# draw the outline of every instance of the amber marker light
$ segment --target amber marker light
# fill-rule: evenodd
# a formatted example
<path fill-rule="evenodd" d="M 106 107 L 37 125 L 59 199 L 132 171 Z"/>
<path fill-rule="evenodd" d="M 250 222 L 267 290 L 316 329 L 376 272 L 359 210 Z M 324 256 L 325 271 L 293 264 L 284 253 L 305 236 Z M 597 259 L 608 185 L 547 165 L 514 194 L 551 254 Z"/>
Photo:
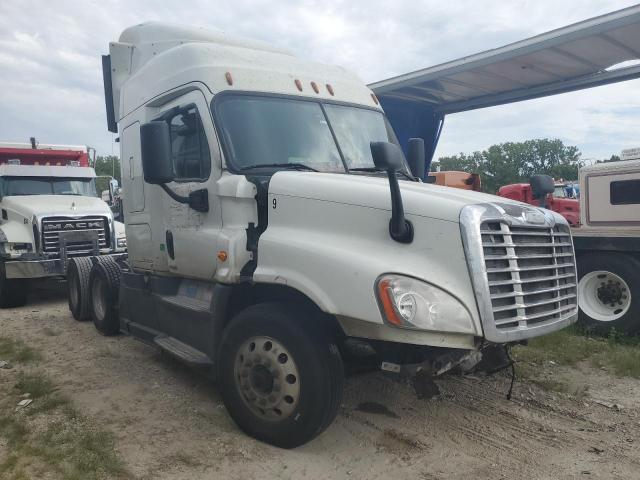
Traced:
<path fill-rule="evenodd" d="M 217 257 L 221 262 L 225 262 L 227 260 L 228 256 L 227 252 L 225 251 L 220 251 L 217 253 Z"/>
<path fill-rule="evenodd" d="M 295 79 L 295 82 L 294 82 L 298 90 L 301 92 L 303 91 L 302 83 L 299 79 Z"/>
<path fill-rule="evenodd" d="M 391 281 L 387 279 L 383 279 L 378 284 L 378 291 L 379 297 L 386 319 L 391 323 L 398 326 L 402 326 L 403 324 L 396 311 L 392 298 L 392 290 Z"/>
<path fill-rule="evenodd" d="M 371 97 L 376 105 L 380 104 L 379 103 L 379 102 L 375 94 L 373 93 L 371 93 Z"/>
<path fill-rule="evenodd" d="M 318 94 L 319 92 L 319 88 L 315 81 L 314 83 L 312 80 L 311 85 L 311 86 L 315 93 Z"/>
<path fill-rule="evenodd" d="M 228 84 L 228 85 L 232 86 L 233 84 L 233 80 L 232 76 L 230 72 L 226 72 L 225 75 L 226 80 Z"/>
<path fill-rule="evenodd" d="M 326 85 L 327 90 L 331 96 L 334 96 L 334 90 L 332 86 L 333 85 L 327 84 Z"/>

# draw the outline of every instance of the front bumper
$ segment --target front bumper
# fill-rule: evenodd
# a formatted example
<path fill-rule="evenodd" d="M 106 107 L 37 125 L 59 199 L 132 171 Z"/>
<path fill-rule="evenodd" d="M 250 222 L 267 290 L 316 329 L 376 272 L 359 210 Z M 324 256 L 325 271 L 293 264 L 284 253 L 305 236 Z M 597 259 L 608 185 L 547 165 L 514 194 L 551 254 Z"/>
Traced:
<path fill-rule="evenodd" d="M 43 259 L 39 260 L 25 260 L 5 261 L 6 278 L 11 279 L 42 278 L 46 277 L 61 276 L 65 274 L 65 267 L 64 262 L 60 259 Z"/>

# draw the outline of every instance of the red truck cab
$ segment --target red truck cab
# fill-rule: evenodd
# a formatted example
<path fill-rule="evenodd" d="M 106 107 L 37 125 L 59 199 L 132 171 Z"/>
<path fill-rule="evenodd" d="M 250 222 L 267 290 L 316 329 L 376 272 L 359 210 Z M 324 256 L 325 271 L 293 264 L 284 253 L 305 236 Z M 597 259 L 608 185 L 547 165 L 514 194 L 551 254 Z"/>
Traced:
<path fill-rule="evenodd" d="M 579 200 L 576 198 L 570 198 L 566 196 L 566 184 L 556 184 L 556 192 L 547 196 L 547 208 L 560 214 L 565 217 L 571 226 L 575 227 L 579 226 L 580 218 Z M 531 187 L 528 183 L 520 183 L 502 186 L 498 191 L 496 195 L 519 201 L 532 205 L 539 206 L 539 200 L 533 198 Z"/>

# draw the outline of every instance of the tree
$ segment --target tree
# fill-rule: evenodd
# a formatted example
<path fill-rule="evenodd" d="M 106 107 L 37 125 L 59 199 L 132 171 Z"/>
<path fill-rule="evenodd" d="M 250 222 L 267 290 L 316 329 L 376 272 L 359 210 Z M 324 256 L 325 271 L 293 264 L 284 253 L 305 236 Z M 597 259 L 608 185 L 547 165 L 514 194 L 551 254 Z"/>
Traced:
<path fill-rule="evenodd" d="M 116 156 L 108 155 L 110 156 L 97 156 L 95 161 L 94 168 L 98 177 L 104 177 L 96 179 L 96 187 L 99 195 L 103 190 L 108 190 L 109 186 L 109 177 L 113 176 L 119 183 L 121 186 L 120 159 Z"/>
<path fill-rule="evenodd" d="M 527 182 L 532 175 L 539 174 L 547 174 L 557 179 L 574 180 L 578 178 L 578 170 L 582 165 L 578 148 L 574 146 L 566 146 L 560 139 L 536 139 L 523 142 L 508 142 L 491 146 L 487 150 L 474 152 L 470 154 L 463 153 L 453 156 L 440 158 L 436 164 L 443 170 L 461 170 L 481 175 L 483 192 L 495 193 L 501 186 L 512 183 Z"/>

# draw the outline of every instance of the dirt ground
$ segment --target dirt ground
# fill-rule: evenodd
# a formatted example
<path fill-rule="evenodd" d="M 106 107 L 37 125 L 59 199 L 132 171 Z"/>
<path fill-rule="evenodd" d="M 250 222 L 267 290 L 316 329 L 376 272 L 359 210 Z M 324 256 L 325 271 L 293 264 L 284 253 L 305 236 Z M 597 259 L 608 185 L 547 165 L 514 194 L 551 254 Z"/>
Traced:
<path fill-rule="evenodd" d="M 443 394 L 437 400 L 417 400 L 411 388 L 376 372 L 349 378 L 339 416 L 326 432 L 305 446 L 289 452 L 263 444 L 243 435 L 228 417 L 215 386 L 199 374 L 134 339 L 122 336 L 108 338 L 98 335 L 92 324 L 74 322 L 67 308 L 64 290 L 59 286 L 38 290 L 27 307 L 0 311 L 0 334 L 21 340 L 42 353 L 45 361 L 40 365 L 83 414 L 115 435 L 117 450 L 131 474 L 139 479 L 249 479 L 253 478 L 314 479 L 500 479 L 640 479 L 640 380 L 614 378 L 606 372 L 583 365 L 576 369 L 558 368 L 558 373 L 570 379 L 579 395 L 547 392 L 534 385 L 517 382 L 511 402 L 504 397 L 509 385 L 509 376 L 479 377 L 446 376 L 437 381 Z M 614 409 L 597 402 L 620 405 Z M 9 375 L 10 370 L 0 370 L 0 375 Z"/>

